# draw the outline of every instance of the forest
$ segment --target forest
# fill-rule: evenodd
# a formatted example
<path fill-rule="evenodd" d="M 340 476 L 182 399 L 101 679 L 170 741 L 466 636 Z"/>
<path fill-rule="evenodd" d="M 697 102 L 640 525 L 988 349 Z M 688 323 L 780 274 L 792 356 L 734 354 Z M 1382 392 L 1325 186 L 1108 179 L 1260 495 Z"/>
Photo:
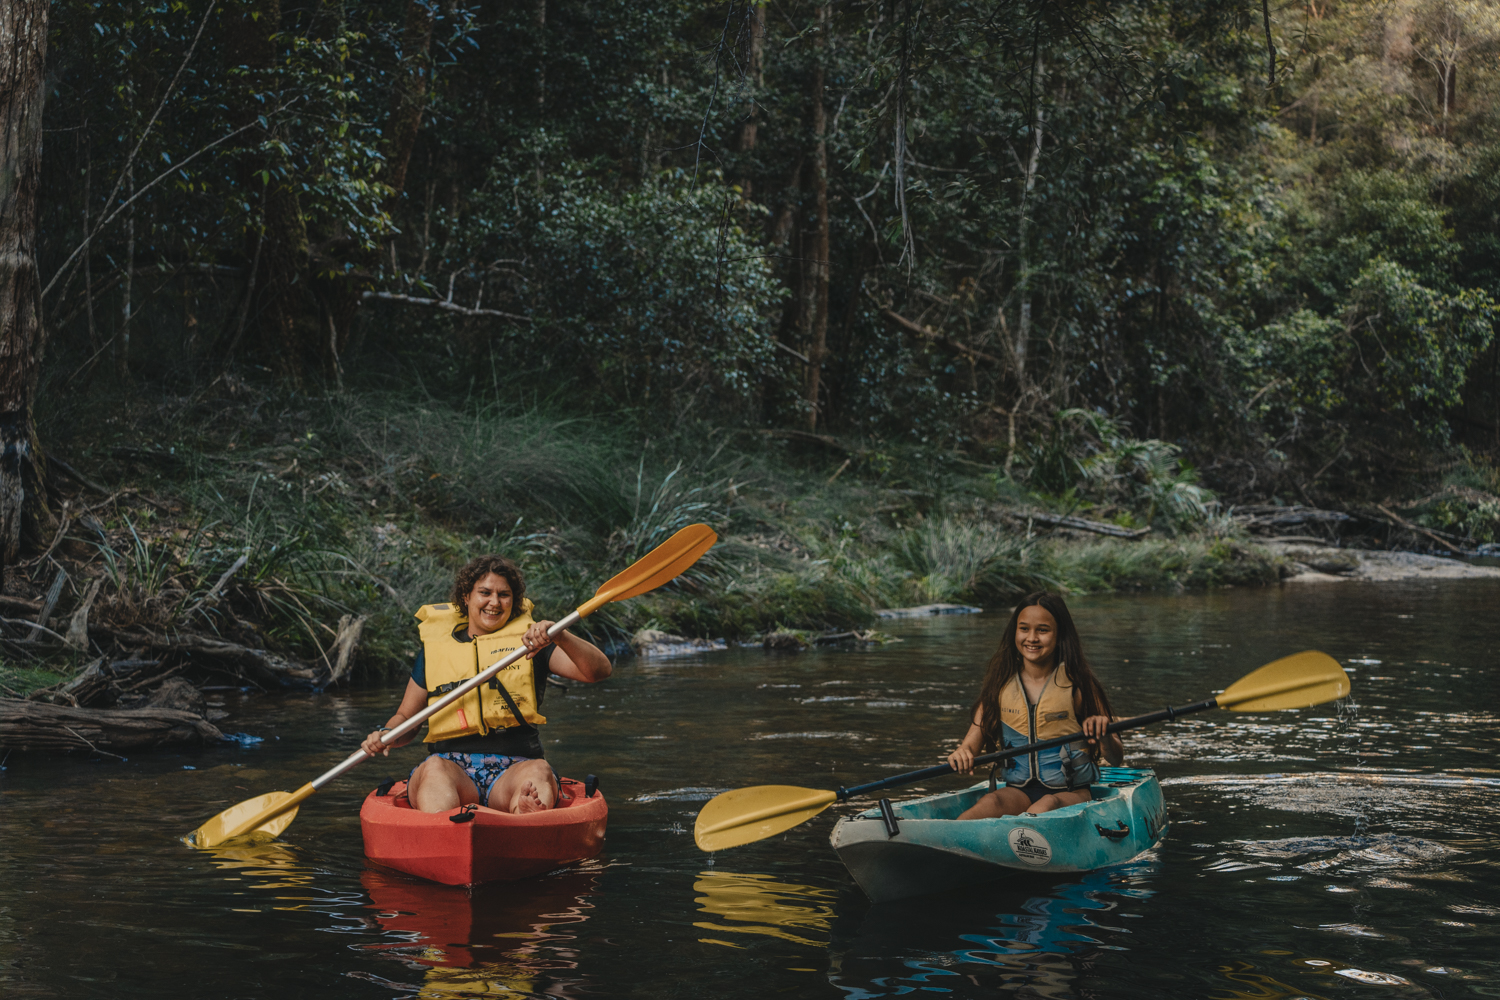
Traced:
<path fill-rule="evenodd" d="M 1032 587 L 1089 590 L 1266 584 L 1286 573 L 1265 535 L 1305 535 L 1331 547 L 1399 547 L 1461 555 L 1495 550 L 1500 517 L 1500 4 L 1489 0 L 870 0 L 701 3 L 652 0 L 10 0 L 1 18 L 0 177 L 0 520 L 7 626 L 0 677 L 6 691 L 128 689 L 109 665 L 199 657 L 254 682 L 312 685 L 393 667 L 415 646 L 409 610 L 445 591 L 454 564 L 481 550 L 517 556 L 554 613 L 683 523 L 711 522 L 725 541 L 675 588 L 590 624 L 621 650 L 645 629 L 707 639 L 868 633 L 875 608 L 935 601 L 997 602 Z"/>

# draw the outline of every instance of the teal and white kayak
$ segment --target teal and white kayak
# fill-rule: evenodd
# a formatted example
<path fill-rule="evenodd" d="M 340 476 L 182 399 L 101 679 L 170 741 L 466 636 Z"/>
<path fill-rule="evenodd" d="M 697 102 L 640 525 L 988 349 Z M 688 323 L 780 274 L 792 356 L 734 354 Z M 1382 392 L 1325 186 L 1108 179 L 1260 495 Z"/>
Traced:
<path fill-rule="evenodd" d="M 1131 860 L 1160 843 L 1168 828 L 1164 798 L 1153 770 L 1105 767 L 1091 788 L 1092 800 L 1041 814 L 961 821 L 955 819 L 991 789 L 987 782 L 960 791 L 889 804 L 891 817 L 884 816 L 879 806 L 840 820 L 831 834 L 831 844 L 865 894 L 875 903 L 921 895 L 1003 878 L 1015 872 L 1047 873 L 1089 871 Z"/>

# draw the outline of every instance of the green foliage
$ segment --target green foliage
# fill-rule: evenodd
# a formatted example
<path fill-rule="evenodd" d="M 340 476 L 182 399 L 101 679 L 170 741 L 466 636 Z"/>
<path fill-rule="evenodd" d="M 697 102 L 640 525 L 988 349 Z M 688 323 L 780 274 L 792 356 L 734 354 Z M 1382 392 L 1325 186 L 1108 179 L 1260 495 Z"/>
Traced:
<path fill-rule="evenodd" d="M 1050 544 L 1044 553 L 1047 570 L 1065 583 L 1071 592 L 1101 592 L 1113 590 L 1206 588 L 1233 586 L 1261 586 L 1279 581 L 1285 561 L 1260 547 L 1235 540 L 1210 537 L 1135 541 L 1107 540 L 1086 543 Z"/>
<path fill-rule="evenodd" d="M 1023 457 L 1025 480 L 1037 490 L 1060 497 L 1069 507 L 1083 502 L 1107 511 L 1120 508 L 1131 515 L 1124 520 L 1149 525 L 1158 522 L 1175 533 L 1204 523 L 1215 500 L 1214 493 L 1199 484 L 1196 469 L 1181 459 L 1179 446 L 1153 439 L 1141 440 L 1129 436 L 1120 422 L 1100 413 L 1075 408 L 1058 412 L 1047 432 L 1028 441 Z"/>
<path fill-rule="evenodd" d="M 729 399 L 748 397 L 773 370 L 769 312 L 783 296 L 752 238 L 729 212 L 728 194 L 715 178 L 698 185 L 684 172 L 667 173 L 626 191 L 612 191 L 577 164 L 566 164 L 540 188 L 520 186 L 513 172 L 495 171 L 485 191 L 471 198 L 461 217 L 439 219 L 459 232 L 457 268 L 475 271 L 475 258 L 527 257 L 531 274 L 513 287 L 518 300 L 527 302 L 533 336 L 546 338 L 552 352 L 582 360 L 617 405 L 638 407 L 689 406 L 700 400 L 722 408 Z M 705 224 L 716 215 L 722 216 L 722 228 Z"/>

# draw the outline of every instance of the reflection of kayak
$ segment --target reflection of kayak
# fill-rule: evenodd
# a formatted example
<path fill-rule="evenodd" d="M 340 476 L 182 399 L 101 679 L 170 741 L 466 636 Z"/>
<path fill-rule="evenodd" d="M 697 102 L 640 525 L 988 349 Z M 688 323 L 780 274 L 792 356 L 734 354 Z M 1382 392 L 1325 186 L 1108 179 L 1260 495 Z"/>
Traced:
<path fill-rule="evenodd" d="M 594 857 L 602 850 L 608 809 L 602 792 L 585 799 L 582 783 L 562 777 L 560 801 L 553 809 L 524 815 L 509 814 L 478 805 L 437 813 L 425 813 L 413 809 L 405 795 L 405 782 L 396 782 L 384 796 L 377 788 L 366 797 L 360 815 L 366 856 L 372 861 L 423 878 L 450 885 L 469 885 L 488 881 L 517 879 L 548 872 L 568 863 Z"/>
<path fill-rule="evenodd" d="M 561 939 L 567 926 L 588 921 L 593 907 L 590 897 L 597 891 L 597 871 L 571 869 L 563 873 L 517 885 L 493 884 L 466 889 L 410 880 L 400 874 L 371 867 L 360 878 L 369 896 L 373 918 L 383 931 L 394 932 L 392 940 L 362 947 L 373 952 L 387 952 L 431 966 L 470 968 L 515 961 L 532 943 L 546 939 Z"/>
<path fill-rule="evenodd" d="M 451 1000 L 487 996 L 513 998 L 525 996 L 573 997 L 584 985 L 577 970 L 579 931 L 592 914 L 598 867 L 586 865 L 519 883 L 494 883 L 467 888 L 438 885 L 379 868 L 369 867 L 360 877 L 370 897 L 367 925 L 381 932 L 378 941 L 355 946 L 367 956 L 400 962 L 408 971 L 376 975 L 383 984 L 407 989 L 426 1000 Z M 408 980 L 420 969 L 420 984 L 392 980 Z"/>
<path fill-rule="evenodd" d="M 891 804 L 898 832 L 891 835 L 878 807 L 838 821 L 830 842 L 860 887 L 876 903 L 1002 878 L 1012 871 L 1035 872 L 1088 871 L 1129 860 L 1159 843 L 1167 829 L 1164 799 L 1153 771 L 1142 769 L 1104 767 L 1092 788 L 1093 800 L 1042 814 L 964 821 L 955 818 L 990 790 L 987 783 L 960 791 Z"/>

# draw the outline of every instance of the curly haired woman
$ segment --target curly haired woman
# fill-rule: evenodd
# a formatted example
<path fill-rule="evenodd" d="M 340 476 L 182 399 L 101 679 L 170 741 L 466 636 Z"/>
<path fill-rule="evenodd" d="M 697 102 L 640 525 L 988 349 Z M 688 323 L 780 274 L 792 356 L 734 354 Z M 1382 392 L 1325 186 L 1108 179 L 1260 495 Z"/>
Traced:
<path fill-rule="evenodd" d="M 379 737 L 509 653 L 524 645 L 527 655 L 428 721 L 428 757 L 411 772 L 406 792 L 414 809 L 439 813 L 476 802 L 504 812 L 525 813 L 553 808 L 558 796 L 558 778 L 544 758 L 538 727 L 547 721 L 539 712 L 549 673 L 589 684 L 606 679 L 613 671 L 609 659 L 593 644 L 566 631 L 549 639 L 550 620 L 534 621 L 522 573 L 512 561 L 494 554 L 472 559 L 457 572 L 449 604 L 426 605 L 417 611 L 422 642 L 401 705 L 382 728 L 369 733 L 362 745 L 371 756 L 411 742 L 414 732 L 387 746 Z"/>

